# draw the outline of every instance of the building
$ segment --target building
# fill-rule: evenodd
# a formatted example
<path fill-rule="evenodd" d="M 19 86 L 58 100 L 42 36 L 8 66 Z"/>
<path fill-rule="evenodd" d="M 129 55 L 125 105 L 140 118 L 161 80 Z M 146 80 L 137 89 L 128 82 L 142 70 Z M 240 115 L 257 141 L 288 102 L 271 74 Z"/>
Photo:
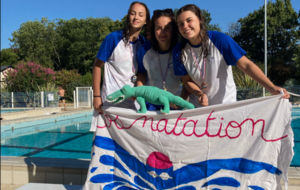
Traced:
<path fill-rule="evenodd" d="M 13 66 L 9 65 L 3 65 L 5 66 L 1 66 L 1 87 L 2 89 L 5 85 L 6 87 L 6 83 L 5 76 L 4 75 L 7 70 L 13 69 Z"/>

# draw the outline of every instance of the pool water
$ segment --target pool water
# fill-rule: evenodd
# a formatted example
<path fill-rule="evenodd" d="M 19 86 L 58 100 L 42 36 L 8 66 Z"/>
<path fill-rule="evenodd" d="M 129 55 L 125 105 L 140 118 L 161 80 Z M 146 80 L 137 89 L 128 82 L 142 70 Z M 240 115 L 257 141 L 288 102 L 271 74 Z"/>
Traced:
<path fill-rule="evenodd" d="M 1 156 L 20 156 L 37 157 L 60 158 L 69 158 L 86 159 L 90 159 L 92 145 L 93 133 L 89 131 L 91 124 L 89 119 L 78 123 L 73 123 L 65 126 L 54 129 L 37 132 L 11 138 L 7 138 L 1 141 Z"/>
<path fill-rule="evenodd" d="M 292 109 L 292 119 L 300 119 L 300 107 L 295 107 L 293 108 Z"/>

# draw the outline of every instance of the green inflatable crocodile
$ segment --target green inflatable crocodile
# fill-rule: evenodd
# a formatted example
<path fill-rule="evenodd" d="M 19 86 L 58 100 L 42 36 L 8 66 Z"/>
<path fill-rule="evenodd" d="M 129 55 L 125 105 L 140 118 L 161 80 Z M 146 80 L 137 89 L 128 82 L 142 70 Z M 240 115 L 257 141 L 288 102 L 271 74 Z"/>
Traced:
<path fill-rule="evenodd" d="M 147 86 L 131 87 L 128 85 L 124 85 L 123 88 L 107 96 L 107 101 L 116 104 L 121 102 L 128 98 L 135 97 L 140 106 L 140 110 L 137 111 L 140 113 L 146 113 L 147 111 L 145 101 L 157 105 L 163 105 L 165 109 L 161 109 L 162 114 L 163 113 L 168 114 L 170 110 L 170 108 L 169 104 L 171 103 L 175 104 L 179 106 L 183 109 L 185 108 L 189 109 L 193 109 L 194 105 L 184 100 L 180 97 L 176 96 L 169 92 L 152 86 Z"/>

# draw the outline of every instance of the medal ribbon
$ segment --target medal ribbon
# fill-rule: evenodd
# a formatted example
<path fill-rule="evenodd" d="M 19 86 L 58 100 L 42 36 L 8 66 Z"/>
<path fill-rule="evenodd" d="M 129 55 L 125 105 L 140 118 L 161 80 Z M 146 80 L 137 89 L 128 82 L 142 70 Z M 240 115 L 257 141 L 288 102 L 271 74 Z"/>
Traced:
<path fill-rule="evenodd" d="M 203 67 L 203 71 L 201 72 L 198 61 L 197 60 L 193 49 L 191 46 L 191 50 L 195 61 L 196 61 L 198 69 L 199 69 L 200 73 L 200 74 L 204 80 L 205 82 L 205 74 L 206 62 L 206 58 L 203 58 L 203 65 L 204 63 Z"/>
<path fill-rule="evenodd" d="M 166 84 L 165 83 L 168 71 L 169 62 L 170 62 L 171 53 L 170 51 L 169 56 L 166 69 L 165 76 L 164 78 L 161 64 L 158 52 L 157 51 L 157 55 L 159 63 L 161 74 L 163 82 L 163 84 Z M 162 85 L 164 86 L 165 89 L 165 85 Z"/>

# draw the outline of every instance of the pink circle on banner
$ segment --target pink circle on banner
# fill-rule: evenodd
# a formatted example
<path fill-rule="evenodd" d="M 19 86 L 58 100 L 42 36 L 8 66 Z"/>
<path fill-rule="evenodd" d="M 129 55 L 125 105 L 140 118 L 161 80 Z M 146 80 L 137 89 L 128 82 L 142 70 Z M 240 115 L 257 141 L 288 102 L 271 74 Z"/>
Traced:
<path fill-rule="evenodd" d="M 158 169 L 167 169 L 172 167 L 173 165 L 168 156 L 165 155 L 159 152 L 153 152 L 148 156 L 147 160 L 147 164 L 152 167 Z"/>

